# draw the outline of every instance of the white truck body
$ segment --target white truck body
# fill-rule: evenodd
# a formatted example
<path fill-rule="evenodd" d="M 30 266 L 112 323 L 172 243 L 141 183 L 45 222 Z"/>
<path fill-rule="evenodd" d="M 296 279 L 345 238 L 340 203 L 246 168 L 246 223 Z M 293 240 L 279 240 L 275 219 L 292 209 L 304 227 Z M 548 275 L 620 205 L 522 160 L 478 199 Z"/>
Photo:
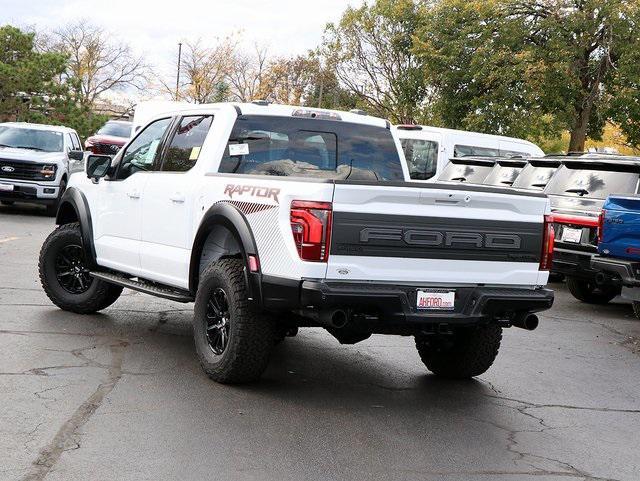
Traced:
<path fill-rule="evenodd" d="M 469 155 L 477 156 L 498 157 L 518 156 L 529 157 L 539 157 L 544 156 L 544 152 L 536 145 L 526 140 L 510 137 L 458 130 L 418 125 L 399 125 L 393 127 L 401 141 L 410 173 L 411 180 L 418 182 L 434 182 L 451 158 Z"/>

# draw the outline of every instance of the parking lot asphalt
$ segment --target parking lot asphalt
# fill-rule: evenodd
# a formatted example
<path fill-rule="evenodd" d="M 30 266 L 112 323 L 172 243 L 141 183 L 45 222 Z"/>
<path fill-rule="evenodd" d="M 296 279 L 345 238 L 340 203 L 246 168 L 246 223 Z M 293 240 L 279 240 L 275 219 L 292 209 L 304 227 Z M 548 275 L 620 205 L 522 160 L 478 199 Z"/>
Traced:
<path fill-rule="evenodd" d="M 199 367 L 191 337 L 191 306 L 167 302 L 129 291 L 100 315 L 82 316 L 64 312 L 52 305 L 41 290 L 37 274 L 39 246 L 55 224 L 39 207 L 0 207 L 0 454 L 0 479 L 5 480 L 345 480 L 510 480 L 607 479 L 636 481 L 640 479 L 640 328 L 627 302 L 619 299 L 606 306 L 591 306 L 574 301 L 562 284 L 553 284 L 557 300 L 552 310 L 542 314 L 539 328 L 534 332 L 506 329 L 501 350 L 493 369 L 472 382 L 443 381 L 429 374 L 419 360 L 412 338 L 377 336 L 354 346 L 343 346 L 321 329 L 308 329 L 278 345 L 262 382 L 248 386 L 224 386 L 210 381 Z"/>

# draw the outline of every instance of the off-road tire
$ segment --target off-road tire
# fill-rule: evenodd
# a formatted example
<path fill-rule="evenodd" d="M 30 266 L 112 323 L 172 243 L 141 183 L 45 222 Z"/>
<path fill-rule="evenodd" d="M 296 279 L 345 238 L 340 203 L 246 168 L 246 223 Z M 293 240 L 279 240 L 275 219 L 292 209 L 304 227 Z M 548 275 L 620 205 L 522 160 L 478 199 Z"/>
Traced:
<path fill-rule="evenodd" d="M 632 304 L 633 311 L 637 319 L 640 319 L 640 302 L 638 301 L 633 301 Z"/>
<path fill-rule="evenodd" d="M 566 283 L 567 287 L 570 292 L 576 299 L 589 304 L 603 305 L 608 303 L 620 294 L 620 287 L 601 287 L 592 282 L 572 277 L 566 277 Z"/>
<path fill-rule="evenodd" d="M 228 384 L 247 383 L 258 380 L 266 368 L 274 345 L 277 339 L 277 329 L 275 323 L 269 316 L 253 307 L 249 301 L 243 271 L 243 262 L 237 259 L 223 259 L 212 263 L 202 272 L 195 301 L 193 326 L 195 346 L 202 368 L 211 379 L 218 382 Z M 207 337 L 207 329 L 208 325 L 207 312 L 209 300 L 217 289 L 222 289 L 226 295 L 229 315 L 229 330 L 227 343 L 221 354 L 216 354 L 209 344 Z"/>
<path fill-rule="evenodd" d="M 123 288 L 98 279 L 93 278 L 87 291 L 80 294 L 72 294 L 63 288 L 57 278 L 55 270 L 55 261 L 58 251 L 68 245 L 82 245 L 80 226 L 76 223 L 62 225 L 54 230 L 45 241 L 41 249 L 39 259 L 39 274 L 42 287 L 49 298 L 55 305 L 64 310 L 80 314 L 92 314 L 108 307 L 118 299 L 122 292 Z"/>
<path fill-rule="evenodd" d="M 502 337 L 502 328 L 495 325 L 487 325 L 463 330 L 453 335 L 453 339 L 445 341 L 439 340 L 429 340 L 429 338 L 416 338 L 416 347 L 421 359 L 429 371 L 439 376 L 454 379 L 465 379 L 483 374 L 490 368 L 498 354 Z"/>

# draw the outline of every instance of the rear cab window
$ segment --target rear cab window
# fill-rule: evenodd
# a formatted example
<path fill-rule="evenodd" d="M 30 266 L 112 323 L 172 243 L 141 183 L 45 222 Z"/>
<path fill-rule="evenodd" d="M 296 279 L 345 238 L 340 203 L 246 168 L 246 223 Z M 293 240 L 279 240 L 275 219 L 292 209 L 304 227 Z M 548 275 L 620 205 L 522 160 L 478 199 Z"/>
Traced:
<path fill-rule="evenodd" d="M 495 161 L 489 160 L 459 159 L 451 159 L 438 178 L 439 181 L 447 181 L 462 182 L 476 184 L 482 184 L 495 165 Z"/>
<path fill-rule="evenodd" d="M 196 163 L 200 155 L 200 152 L 211 126 L 213 119 L 213 115 L 193 115 L 182 117 L 165 151 L 162 168 L 163 171 L 178 172 L 185 172 L 191 169 Z"/>
<path fill-rule="evenodd" d="M 426 180 L 432 177 L 436 174 L 438 159 L 439 144 L 435 141 L 418 139 L 402 138 L 400 140 L 408 166 L 410 178 L 416 180 Z"/>
<path fill-rule="evenodd" d="M 403 181 L 404 177 L 397 147 L 390 130 L 380 127 L 334 120 L 258 115 L 238 116 L 231 134 L 218 172 L 243 174 L 303 177 L 340 180 Z"/>
<path fill-rule="evenodd" d="M 486 185 L 508 187 L 512 186 L 515 180 L 522 170 L 526 163 L 525 161 L 498 161 L 487 177 L 485 179 L 483 183 Z"/>
<path fill-rule="evenodd" d="M 550 180 L 557 171 L 559 167 L 560 163 L 540 163 L 532 161 L 524 167 L 513 183 L 512 187 L 533 190 L 542 190 L 546 187 Z"/>
<path fill-rule="evenodd" d="M 570 196 L 597 199 L 605 199 L 611 193 L 621 194 L 630 193 L 636 193 L 638 185 L 640 167 L 633 164 L 611 163 L 599 163 L 587 161 L 583 162 L 566 162 L 549 182 L 544 192 L 553 195 Z"/>

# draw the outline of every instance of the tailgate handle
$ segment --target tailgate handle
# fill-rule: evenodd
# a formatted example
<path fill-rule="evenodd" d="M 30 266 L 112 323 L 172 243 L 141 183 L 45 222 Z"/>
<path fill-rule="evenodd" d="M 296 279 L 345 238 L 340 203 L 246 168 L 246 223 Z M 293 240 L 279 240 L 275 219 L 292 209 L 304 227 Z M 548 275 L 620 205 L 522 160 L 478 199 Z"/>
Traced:
<path fill-rule="evenodd" d="M 432 202 L 436 204 L 445 204 L 452 205 L 462 203 L 468 203 L 472 198 L 466 193 L 450 193 L 446 192 L 440 193 L 441 192 L 435 193 L 432 192 L 428 194 L 426 193 L 420 193 L 420 199 L 422 203 L 428 203 Z"/>

